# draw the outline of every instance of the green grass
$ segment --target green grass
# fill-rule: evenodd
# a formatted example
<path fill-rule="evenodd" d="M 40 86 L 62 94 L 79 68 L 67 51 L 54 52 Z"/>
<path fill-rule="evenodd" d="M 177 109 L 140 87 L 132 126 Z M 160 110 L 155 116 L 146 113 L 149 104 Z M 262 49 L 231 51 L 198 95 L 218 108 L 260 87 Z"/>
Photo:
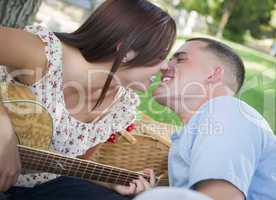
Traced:
<path fill-rule="evenodd" d="M 238 96 L 252 106 L 259 112 L 264 116 L 271 126 L 275 133 L 276 130 L 276 59 L 268 55 L 254 50 L 246 47 L 242 45 L 224 40 L 224 42 L 230 46 L 241 56 L 245 63 L 246 67 L 246 81 L 243 88 Z M 155 85 L 158 84 L 159 79 L 150 87 L 147 93 L 140 94 L 141 100 L 141 104 L 139 109 L 158 121 L 173 124 L 180 125 L 181 123 L 179 119 L 176 114 L 172 111 L 160 105 L 151 98 L 151 94 L 154 89 Z M 173 51 L 175 51 L 178 47 L 184 43 L 184 38 L 178 40 Z"/>

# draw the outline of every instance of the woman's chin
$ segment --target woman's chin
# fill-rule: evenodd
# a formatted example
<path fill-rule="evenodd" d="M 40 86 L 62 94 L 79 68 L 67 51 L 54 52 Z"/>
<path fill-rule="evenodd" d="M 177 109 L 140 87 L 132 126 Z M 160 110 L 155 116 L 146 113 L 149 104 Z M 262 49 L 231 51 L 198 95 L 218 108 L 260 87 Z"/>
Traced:
<path fill-rule="evenodd" d="M 158 84 L 155 88 L 152 94 L 154 98 L 155 97 L 156 97 L 164 95 L 164 91 L 165 93 L 164 88 L 161 84 Z"/>
<path fill-rule="evenodd" d="M 152 96 L 157 102 L 161 99 L 159 99 L 160 95 L 160 92 L 158 87 L 156 88 L 155 89 L 152 94 Z"/>
<path fill-rule="evenodd" d="M 152 94 L 152 96 L 156 102 L 157 101 L 160 104 L 166 106 L 167 106 L 166 104 L 168 97 L 168 95 L 167 97 L 163 87 L 159 85 L 155 88 L 155 89 Z"/>
<path fill-rule="evenodd" d="M 148 83 L 144 83 L 140 85 L 138 85 L 130 86 L 131 89 L 137 92 L 146 92 L 149 88 L 151 84 L 149 81 Z"/>

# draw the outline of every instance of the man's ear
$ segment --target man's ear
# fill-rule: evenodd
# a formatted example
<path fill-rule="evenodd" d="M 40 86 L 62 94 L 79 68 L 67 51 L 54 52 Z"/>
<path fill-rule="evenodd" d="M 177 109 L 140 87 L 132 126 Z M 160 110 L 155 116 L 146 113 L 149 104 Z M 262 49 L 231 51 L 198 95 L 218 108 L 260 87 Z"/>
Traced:
<path fill-rule="evenodd" d="M 222 81 L 222 75 L 223 77 L 224 70 L 223 68 L 219 66 L 220 67 L 216 67 L 214 71 L 213 71 L 211 75 L 208 76 L 207 81 L 209 83 L 213 83 L 211 84 L 217 83 Z"/>

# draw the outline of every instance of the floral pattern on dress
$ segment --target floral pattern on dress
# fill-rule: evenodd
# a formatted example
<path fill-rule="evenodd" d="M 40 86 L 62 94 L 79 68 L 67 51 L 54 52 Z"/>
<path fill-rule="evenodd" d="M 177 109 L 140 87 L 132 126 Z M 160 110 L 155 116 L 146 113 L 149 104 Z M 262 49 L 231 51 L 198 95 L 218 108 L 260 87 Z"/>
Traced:
<path fill-rule="evenodd" d="M 54 123 L 52 140 L 50 146 L 51 150 L 67 156 L 74 156 L 82 155 L 90 148 L 95 146 L 100 143 L 106 142 L 112 134 L 119 132 L 125 129 L 135 121 L 136 113 L 136 109 L 139 104 L 139 96 L 130 89 L 122 88 L 122 94 L 116 102 L 102 118 L 94 123 L 84 123 L 71 116 L 65 105 L 63 93 L 62 73 L 63 58 L 62 43 L 56 36 L 41 25 L 36 25 L 32 26 L 27 26 L 25 30 L 38 36 L 45 43 L 45 52 L 48 63 L 48 71 L 41 79 L 29 87 L 29 88 L 37 98 L 38 103 L 39 102 L 45 107 L 52 117 Z M 54 174 L 44 173 L 31 173 L 33 174 L 20 175 L 17 184 L 19 186 L 31 187 L 37 184 L 43 183 L 58 177 Z M 4 81 L 19 84 L 8 73 L 5 66 L 0 66 L 0 81 Z"/>

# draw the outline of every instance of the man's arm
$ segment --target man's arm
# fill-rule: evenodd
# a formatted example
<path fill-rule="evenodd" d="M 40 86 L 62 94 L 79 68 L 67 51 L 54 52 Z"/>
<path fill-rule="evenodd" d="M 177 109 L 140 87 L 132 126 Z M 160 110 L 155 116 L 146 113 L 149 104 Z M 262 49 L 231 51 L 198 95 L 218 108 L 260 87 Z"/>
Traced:
<path fill-rule="evenodd" d="M 222 200 L 220 199 L 227 200 L 245 200 L 245 198 L 242 192 L 233 185 L 230 183 L 226 181 L 214 180 L 206 180 L 208 181 L 203 181 L 195 185 L 195 189 L 199 192 L 200 192 L 210 197 L 215 200 Z"/>
<path fill-rule="evenodd" d="M 229 97 L 224 97 L 213 100 L 212 105 L 213 109 L 212 112 L 202 112 L 201 121 L 197 124 L 201 128 L 194 137 L 190 154 L 189 187 L 210 196 L 215 199 L 244 199 L 247 197 L 257 165 L 262 153 L 262 134 L 256 124 L 249 120 L 241 110 L 241 106 L 248 111 L 250 110 L 249 106 Z M 251 108 L 250 116 L 254 116 L 258 117 L 256 113 Z"/>

